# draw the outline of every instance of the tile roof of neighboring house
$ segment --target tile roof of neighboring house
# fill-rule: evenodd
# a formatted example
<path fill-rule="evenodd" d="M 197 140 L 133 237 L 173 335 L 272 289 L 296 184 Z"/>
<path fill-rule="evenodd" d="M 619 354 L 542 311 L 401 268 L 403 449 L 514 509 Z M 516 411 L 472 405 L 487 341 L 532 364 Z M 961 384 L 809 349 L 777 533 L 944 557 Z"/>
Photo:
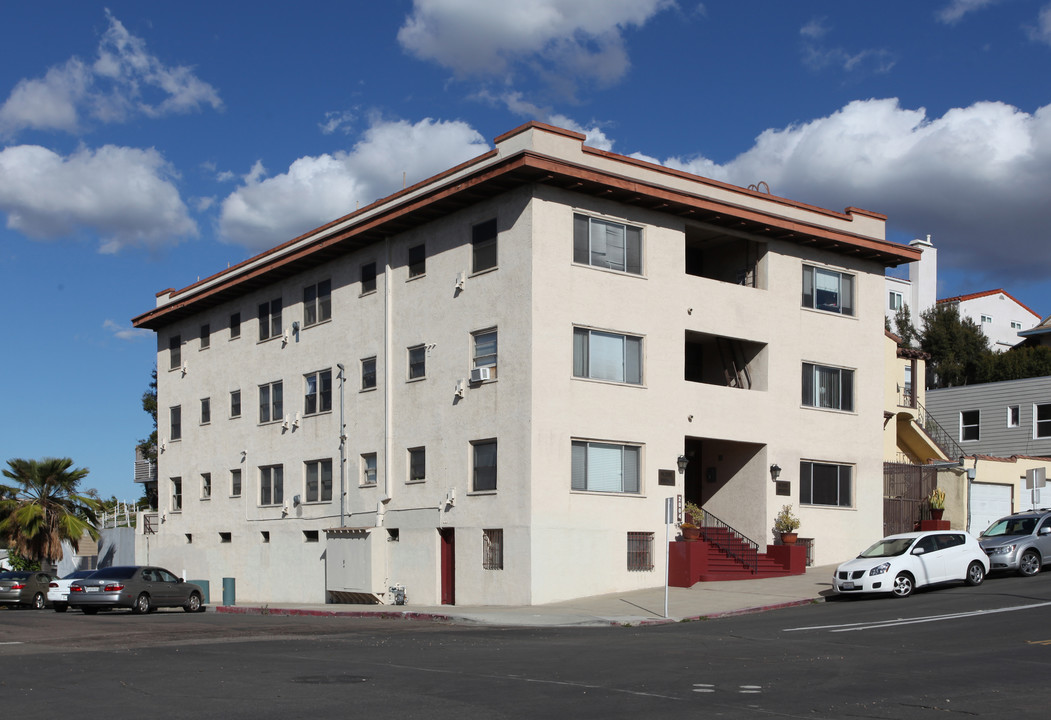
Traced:
<path fill-rule="evenodd" d="M 987 291 L 963 295 L 937 300 L 937 304 L 950 303 L 957 303 L 965 301 L 999 294 L 1003 294 L 1038 319 L 1040 315 L 1024 304 L 1015 298 L 1009 293 L 1002 289 L 994 289 Z"/>
<path fill-rule="evenodd" d="M 920 349 L 902 345 L 902 338 L 889 330 L 885 330 L 885 336 L 894 341 L 897 346 L 896 354 L 898 358 L 930 360 L 931 355 Z"/>
<path fill-rule="evenodd" d="M 1021 336 L 1032 336 L 1051 333 L 1051 315 L 1050 315 L 1033 328 L 1017 333 Z"/>

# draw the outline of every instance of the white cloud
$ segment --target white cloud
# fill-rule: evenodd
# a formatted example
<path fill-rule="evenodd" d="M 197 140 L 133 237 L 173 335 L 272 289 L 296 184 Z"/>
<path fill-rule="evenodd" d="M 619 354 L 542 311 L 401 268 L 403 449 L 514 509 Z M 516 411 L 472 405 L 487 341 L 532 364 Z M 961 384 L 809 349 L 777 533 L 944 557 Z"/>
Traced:
<path fill-rule="evenodd" d="M 110 319 L 106 319 L 103 324 L 103 328 L 108 331 L 116 338 L 121 340 L 132 341 L 148 339 L 152 338 L 154 334 L 153 330 L 140 329 L 122 325 Z"/>
<path fill-rule="evenodd" d="M 965 15 L 1001 1 L 999 0 L 951 0 L 948 4 L 936 12 L 936 18 L 940 21 L 947 24 L 952 24 L 958 22 Z"/>
<path fill-rule="evenodd" d="M 814 70 L 820 70 L 830 66 L 837 67 L 848 72 L 870 72 L 879 74 L 889 72 L 893 67 L 896 61 L 892 53 L 884 49 L 865 49 L 853 53 L 841 47 L 827 46 L 821 42 L 832 29 L 826 25 L 824 18 L 814 18 L 801 27 L 799 32 L 803 40 L 803 63 Z"/>
<path fill-rule="evenodd" d="M 258 251 L 291 239 L 313 228 L 342 216 L 401 189 L 404 183 L 410 185 L 487 151 L 489 146 L 481 135 L 467 124 L 459 121 L 439 122 L 428 118 L 413 124 L 403 121 L 375 121 L 350 151 L 297 159 L 284 174 L 269 177 L 258 161 L 239 187 L 222 202 L 219 232 L 224 240 Z"/>
<path fill-rule="evenodd" d="M 606 135 L 598 123 L 592 121 L 591 127 L 587 127 L 563 115 L 557 114 L 548 116 L 546 122 L 555 126 L 581 133 L 587 136 L 584 144 L 598 149 L 612 151 L 614 141 Z"/>
<path fill-rule="evenodd" d="M 174 184 L 174 172 L 157 151 L 104 145 L 97 150 L 81 149 L 66 158 L 41 146 L 21 145 L 0 150 L 0 211 L 7 213 L 7 226 L 35 239 L 54 239 L 87 230 L 101 237 L 101 252 L 113 253 L 127 246 L 161 246 L 198 233 Z"/>
<path fill-rule="evenodd" d="M 631 26 L 640 27 L 657 13 L 674 5 L 673 0 L 534 0 L 530 2 L 498 3 L 491 0 L 414 0 L 413 11 L 399 31 L 398 40 L 404 48 L 421 59 L 434 61 L 461 75 L 472 76 L 502 76 L 510 74 L 513 65 L 526 60 L 551 81 L 572 76 L 607 84 L 616 81 L 626 72 L 629 64 L 623 41 L 623 32 Z"/>
<path fill-rule="evenodd" d="M 937 246 L 948 250 L 939 257 L 943 263 L 999 277 L 1030 279 L 1051 277 L 1051 255 L 1046 250 L 1046 204 L 1051 192 L 1051 105 L 1030 114 L 1003 103 L 984 102 L 948 111 L 941 117 L 928 118 L 925 109 L 903 109 L 895 98 L 852 102 L 832 115 L 785 128 L 764 130 L 752 148 L 722 166 L 703 157 L 668 159 L 664 164 L 743 186 L 766 180 L 774 194 L 835 209 L 856 206 L 887 214 L 889 228 L 916 237 L 932 233 Z"/>
<path fill-rule="evenodd" d="M 0 135 L 9 136 L 26 129 L 55 130 L 73 133 L 82 132 L 85 117 L 102 123 L 123 122 L 135 115 L 154 117 L 195 111 L 205 106 L 220 110 L 222 103 L 216 90 L 193 73 L 192 69 L 184 66 L 168 66 L 149 53 L 143 40 L 130 34 L 119 20 L 106 11 L 109 27 L 100 40 L 97 58 L 90 65 L 75 57 L 49 70 L 43 78 L 20 80 L 0 109 Z"/>
<path fill-rule="evenodd" d="M 1031 39 L 1051 46 L 1051 5 L 1047 5 L 1041 9 L 1038 15 L 1036 26 L 1029 29 L 1029 35 Z"/>

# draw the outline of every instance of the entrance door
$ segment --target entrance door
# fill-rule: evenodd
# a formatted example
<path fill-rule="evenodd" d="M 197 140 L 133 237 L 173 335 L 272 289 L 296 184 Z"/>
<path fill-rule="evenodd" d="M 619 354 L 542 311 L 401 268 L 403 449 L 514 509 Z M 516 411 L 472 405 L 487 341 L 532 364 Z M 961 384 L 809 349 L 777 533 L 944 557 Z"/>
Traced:
<path fill-rule="evenodd" d="M 443 528 L 438 530 L 440 535 L 440 564 L 441 586 L 441 605 L 455 605 L 455 536 L 453 528 Z"/>

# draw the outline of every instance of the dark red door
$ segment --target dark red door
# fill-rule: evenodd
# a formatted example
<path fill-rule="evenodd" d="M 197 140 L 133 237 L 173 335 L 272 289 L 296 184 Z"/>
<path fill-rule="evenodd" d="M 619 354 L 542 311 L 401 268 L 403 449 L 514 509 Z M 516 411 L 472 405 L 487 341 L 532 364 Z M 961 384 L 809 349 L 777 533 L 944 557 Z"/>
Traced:
<path fill-rule="evenodd" d="M 441 593 L 441 604 L 455 605 L 455 555 L 454 528 L 444 528 L 439 530 L 441 549 L 440 553 Z"/>

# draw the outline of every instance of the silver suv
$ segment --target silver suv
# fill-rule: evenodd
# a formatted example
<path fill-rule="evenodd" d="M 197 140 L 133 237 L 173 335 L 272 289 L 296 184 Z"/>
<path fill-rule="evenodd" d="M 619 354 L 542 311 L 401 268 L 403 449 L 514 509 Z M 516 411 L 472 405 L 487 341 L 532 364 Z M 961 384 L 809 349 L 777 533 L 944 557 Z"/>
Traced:
<path fill-rule="evenodd" d="M 1018 513 L 1002 518 L 991 525 L 979 538 L 981 547 L 990 558 L 990 572 L 1001 571 L 1015 571 L 1024 576 L 1031 576 L 1039 573 L 1043 565 L 1051 561 L 1051 509 L 1044 509 Z"/>

